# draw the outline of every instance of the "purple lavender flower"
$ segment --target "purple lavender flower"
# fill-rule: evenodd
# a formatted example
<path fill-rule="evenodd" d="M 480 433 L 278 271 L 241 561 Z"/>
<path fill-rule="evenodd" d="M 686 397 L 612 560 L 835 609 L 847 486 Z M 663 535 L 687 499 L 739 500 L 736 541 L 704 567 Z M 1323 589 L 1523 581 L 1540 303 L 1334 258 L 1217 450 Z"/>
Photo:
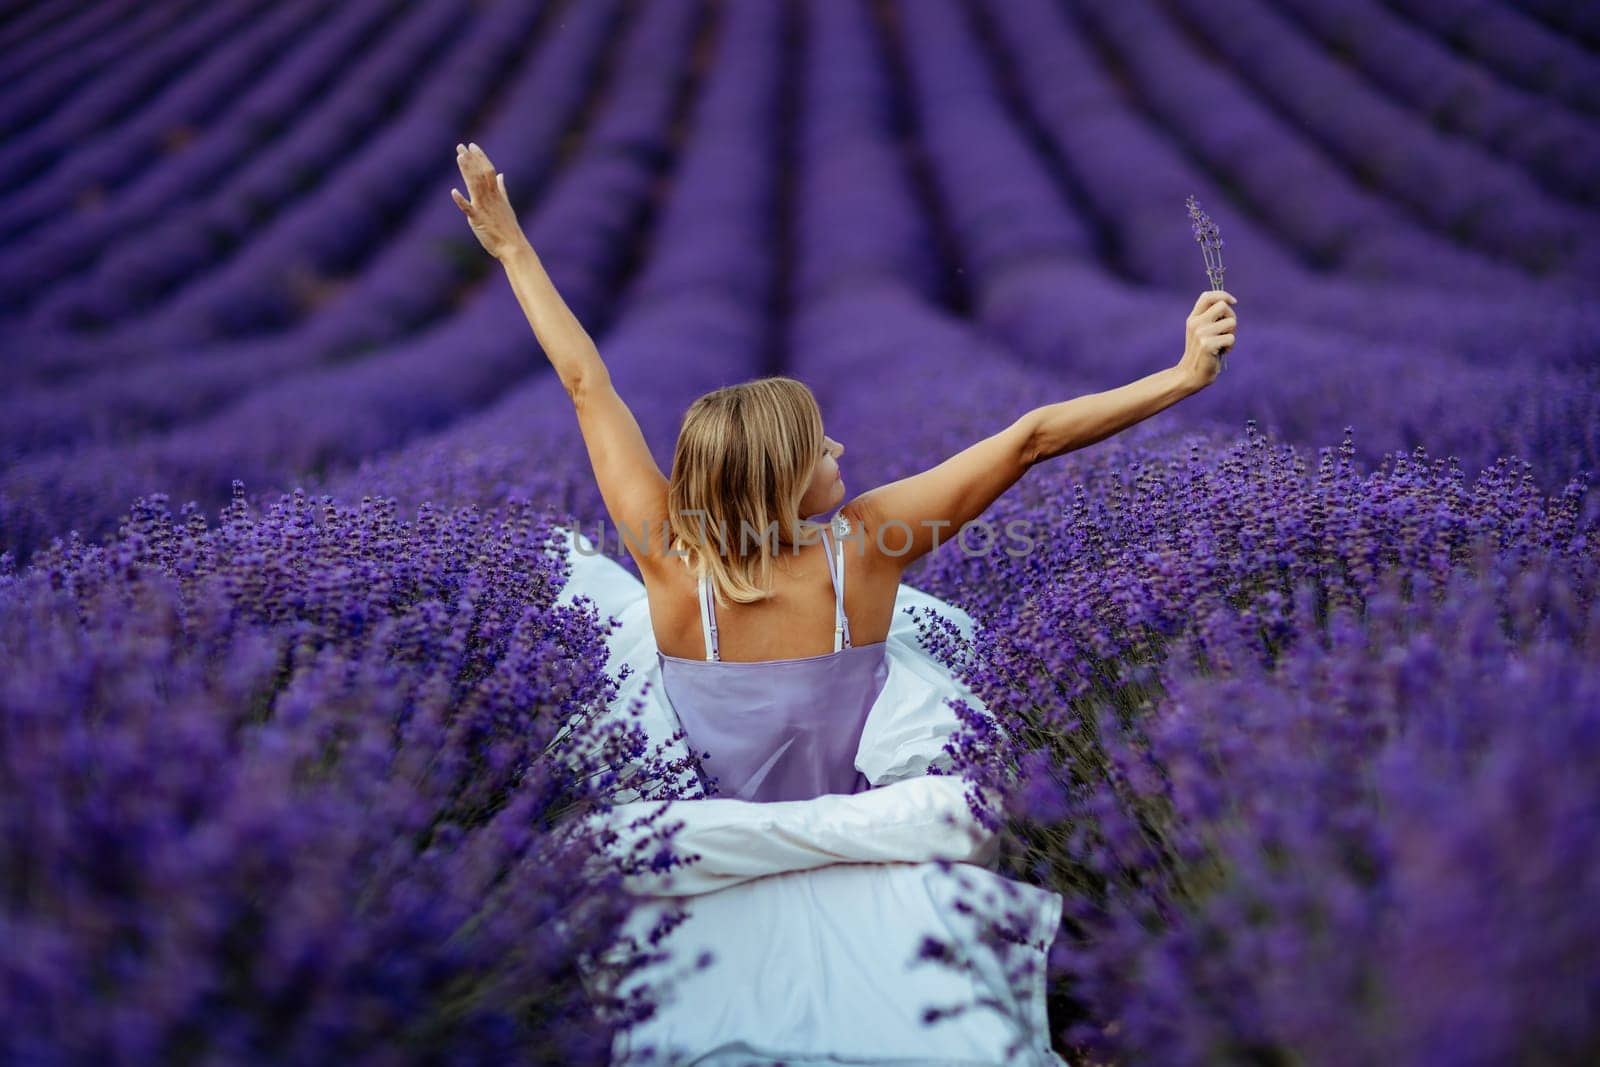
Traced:
<path fill-rule="evenodd" d="M 1221 290 L 1224 285 L 1224 269 L 1221 256 L 1223 244 L 1218 228 L 1208 215 L 1200 207 L 1195 197 L 1191 194 L 1186 201 L 1192 225 L 1192 230 L 1202 250 L 1208 280 L 1212 289 Z M 1224 351 L 1219 361 L 1222 368 L 1226 368 L 1226 354 Z"/>

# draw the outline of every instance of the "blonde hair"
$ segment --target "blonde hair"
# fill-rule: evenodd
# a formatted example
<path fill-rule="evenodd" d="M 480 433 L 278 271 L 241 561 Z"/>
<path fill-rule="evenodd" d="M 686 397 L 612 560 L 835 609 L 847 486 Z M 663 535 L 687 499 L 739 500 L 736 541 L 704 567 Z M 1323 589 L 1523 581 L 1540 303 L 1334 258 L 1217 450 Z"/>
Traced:
<path fill-rule="evenodd" d="M 769 598 L 772 563 L 782 544 L 797 545 L 813 541 L 826 524 L 807 521 L 798 512 L 824 445 L 821 412 L 808 386 L 789 376 L 771 376 L 718 389 L 695 399 L 682 419 L 668 487 L 668 521 L 674 548 L 686 553 L 689 568 L 709 578 L 716 594 L 730 602 L 749 603 Z"/>

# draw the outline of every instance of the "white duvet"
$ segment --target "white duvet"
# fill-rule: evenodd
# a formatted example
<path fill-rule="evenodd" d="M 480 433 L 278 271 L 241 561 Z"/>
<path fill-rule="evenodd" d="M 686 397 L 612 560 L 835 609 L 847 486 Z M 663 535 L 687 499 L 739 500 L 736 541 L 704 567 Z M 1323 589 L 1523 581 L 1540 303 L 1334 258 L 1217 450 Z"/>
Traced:
<path fill-rule="evenodd" d="M 628 887 L 640 897 L 627 931 L 641 939 L 666 912 L 681 911 L 685 917 L 663 944 L 674 958 L 631 979 L 670 993 L 655 1016 L 619 1038 L 612 1051 L 615 1064 L 1061 1064 L 1049 1046 L 1044 997 L 1045 957 L 1061 916 L 1059 895 L 994 874 L 995 841 L 971 816 L 962 779 L 927 773 L 945 765 L 944 742 L 958 724 L 948 698 L 982 704 L 920 647 L 907 607 L 934 609 L 971 636 L 971 620 L 956 607 L 902 584 L 888 641 L 889 675 L 867 721 L 855 764 L 876 788 L 863 793 L 772 804 L 713 798 L 670 802 L 663 817 L 680 825 L 673 851 L 698 858 L 666 873 L 632 875 Z M 624 677 L 610 713 L 623 717 L 639 706 L 650 738 L 664 743 L 679 727 L 664 696 L 643 584 L 607 558 L 571 549 L 573 576 L 562 600 L 584 595 L 620 624 L 609 640 L 609 671 Z M 618 856 L 649 832 L 639 820 L 661 814 L 662 803 L 634 799 L 597 818 L 615 832 Z M 956 947 L 956 961 L 920 959 L 928 940 Z M 1000 923 L 1016 943 L 983 935 Z M 697 971 L 691 964 L 708 952 L 711 965 Z"/>

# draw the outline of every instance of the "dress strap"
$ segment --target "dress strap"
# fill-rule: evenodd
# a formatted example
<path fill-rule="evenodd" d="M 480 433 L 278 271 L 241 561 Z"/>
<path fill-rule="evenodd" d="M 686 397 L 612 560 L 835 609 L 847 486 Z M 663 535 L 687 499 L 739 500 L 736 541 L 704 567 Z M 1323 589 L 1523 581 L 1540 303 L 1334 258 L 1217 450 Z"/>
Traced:
<path fill-rule="evenodd" d="M 844 560 L 843 541 L 829 537 L 830 529 L 824 527 L 823 534 L 831 580 L 836 592 L 836 618 L 834 652 L 846 647 L 852 647 L 848 621 L 844 606 Z M 848 520 L 839 515 L 836 521 L 842 524 L 846 533 L 849 531 Z"/>
<path fill-rule="evenodd" d="M 720 652 L 718 647 L 717 628 L 714 611 L 714 600 L 711 593 L 710 584 L 707 577 L 703 575 L 698 578 L 698 593 L 703 636 L 707 660 L 720 660 Z"/>

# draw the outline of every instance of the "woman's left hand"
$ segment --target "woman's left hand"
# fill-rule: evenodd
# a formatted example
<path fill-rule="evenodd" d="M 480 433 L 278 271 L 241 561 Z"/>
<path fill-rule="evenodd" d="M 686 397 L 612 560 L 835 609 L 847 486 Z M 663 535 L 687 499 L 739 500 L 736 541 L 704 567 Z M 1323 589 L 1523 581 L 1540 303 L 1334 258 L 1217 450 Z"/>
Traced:
<path fill-rule="evenodd" d="M 470 201 L 455 189 L 451 190 L 452 198 L 466 216 L 473 231 L 485 249 L 498 260 L 527 242 L 506 194 L 503 174 L 498 174 L 484 152 L 475 144 L 457 145 L 457 163 L 471 196 Z"/>
<path fill-rule="evenodd" d="M 1236 297 L 1224 290 L 1217 289 L 1202 292 L 1185 324 L 1185 346 L 1179 365 L 1179 370 L 1199 388 L 1212 384 L 1220 369 L 1222 356 L 1233 347 L 1237 330 Z"/>

